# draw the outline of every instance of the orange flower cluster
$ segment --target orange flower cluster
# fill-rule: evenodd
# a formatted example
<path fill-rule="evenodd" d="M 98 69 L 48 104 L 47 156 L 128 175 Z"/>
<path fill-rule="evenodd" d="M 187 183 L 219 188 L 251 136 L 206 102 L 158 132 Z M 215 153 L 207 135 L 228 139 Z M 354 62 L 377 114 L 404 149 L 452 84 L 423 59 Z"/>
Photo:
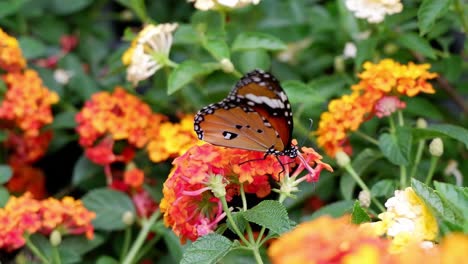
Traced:
<path fill-rule="evenodd" d="M 26 66 L 26 61 L 23 56 L 18 42 L 15 38 L 10 36 L 6 33 L 0 28 L 0 68 L 6 71 L 10 72 L 19 71 Z"/>
<path fill-rule="evenodd" d="M 10 197 L 5 207 L 0 209 L 0 249 L 11 251 L 21 247 L 25 244 L 24 233 L 32 234 L 37 232 L 48 235 L 54 230 L 58 230 L 64 234 L 85 234 L 88 239 L 93 239 L 94 231 L 91 221 L 95 218 L 95 213 L 89 211 L 85 208 L 80 200 L 76 200 L 70 197 L 66 197 L 61 200 L 50 198 L 40 201 L 33 199 L 29 193 L 27 193 L 20 197 Z"/>
<path fill-rule="evenodd" d="M 164 196 L 159 207 L 164 214 L 164 220 L 166 225 L 171 227 L 183 242 L 187 239 L 194 240 L 201 236 L 213 231 L 224 217 L 220 200 L 215 193 L 221 191 L 213 185 L 223 185 L 221 192 L 225 193 L 226 201 L 231 201 L 234 196 L 240 195 L 239 191 L 241 183 L 246 193 L 255 194 L 258 198 L 263 198 L 271 192 L 270 177 L 277 181 L 281 180 L 280 176 L 288 173 L 292 164 L 299 164 L 298 169 L 303 170 L 302 159 L 293 160 L 288 157 L 281 157 L 281 163 L 273 156 L 269 155 L 264 159 L 264 153 L 233 148 L 218 147 L 210 144 L 194 145 L 184 154 L 173 160 L 174 167 L 164 185 L 163 192 Z M 321 168 L 332 169 L 319 161 L 319 156 L 309 151 L 302 156 L 307 162 L 320 168 L 313 177 L 317 178 Z"/>
<path fill-rule="evenodd" d="M 359 83 L 351 87 L 353 92 L 329 103 L 328 110 L 321 115 L 318 129 L 316 133 L 319 146 L 323 147 L 328 155 L 334 157 L 338 151 L 346 149 L 347 139 L 346 134 L 350 131 L 356 131 L 363 122 L 374 114 L 380 117 L 389 115 L 393 111 L 404 108 L 406 105 L 397 99 L 389 100 L 387 96 L 406 96 L 413 97 L 420 93 L 427 93 L 431 94 L 436 92 L 428 80 L 435 78 L 438 74 L 427 72 L 431 65 L 427 64 L 417 65 L 411 62 L 407 65 L 403 65 L 390 59 L 385 59 L 376 64 L 369 62 L 364 63 L 364 72 L 358 75 L 361 80 Z"/>
<path fill-rule="evenodd" d="M 181 119 L 180 123 L 164 122 L 160 124 L 156 123 L 152 124 L 148 130 L 148 133 L 150 140 L 147 146 L 147 151 L 149 156 L 152 161 L 158 163 L 167 160 L 167 159 L 177 157 L 182 154 L 195 144 L 201 144 L 196 135 L 193 129 L 193 115 L 187 115 L 182 118 Z"/>
<path fill-rule="evenodd" d="M 41 79 L 36 71 L 28 69 L 23 72 L 13 72 L 5 74 L 3 78 L 7 86 L 7 90 L 0 106 L 0 119 L 8 120 L 14 122 L 16 126 L 22 129 L 26 135 L 37 136 L 40 130 L 44 125 L 49 124 L 53 121 L 51 106 L 58 102 L 59 98 L 56 93 L 47 89 L 43 84 Z"/>
<path fill-rule="evenodd" d="M 412 244 L 402 252 L 397 254 L 390 253 L 390 241 L 384 238 L 378 237 L 369 230 L 360 226 L 351 224 L 350 218 L 346 216 L 338 219 L 334 219 L 328 216 L 323 216 L 312 221 L 300 224 L 293 230 L 274 241 L 268 250 L 268 254 L 273 264 L 317 263 L 337 263 L 350 264 L 354 263 L 385 264 L 410 264 L 415 263 L 438 264 L 461 263 L 465 261 L 468 248 L 468 236 L 463 234 L 450 234 L 443 239 L 440 244 L 430 248 L 425 248 L 418 244 Z"/>
<path fill-rule="evenodd" d="M 131 144 L 139 148 L 146 144 L 148 140 L 147 129 L 150 124 L 156 120 L 161 119 L 154 115 L 148 105 L 143 102 L 137 97 L 128 93 L 122 87 L 116 87 L 113 93 L 105 91 L 93 94 L 91 100 L 87 101 L 81 111 L 76 115 L 77 127 L 77 131 L 80 136 L 79 143 L 85 147 L 91 147 L 99 139 L 106 136 L 111 136 L 113 140 L 126 140 Z"/>

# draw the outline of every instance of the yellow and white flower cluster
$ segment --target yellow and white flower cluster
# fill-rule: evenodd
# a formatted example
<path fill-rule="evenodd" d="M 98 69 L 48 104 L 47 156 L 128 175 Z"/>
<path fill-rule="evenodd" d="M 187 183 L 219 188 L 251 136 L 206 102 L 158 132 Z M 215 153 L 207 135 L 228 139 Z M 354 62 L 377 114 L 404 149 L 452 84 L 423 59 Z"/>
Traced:
<path fill-rule="evenodd" d="M 239 8 L 252 4 L 257 5 L 260 1 L 261 0 L 187 0 L 190 2 L 195 2 L 194 5 L 196 9 L 203 10 L 203 11 L 217 9 L 232 8 L 230 9 Z"/>
<path fill-rule="evenodd" d="M 147 79 L 151 76 L 158 70 L 163 67 L 165 62 L 169 61 L 168 57 L 173 39 L 173 32 L 177 27 L 177 23 L 168 23 L 164 24 L 154 25 L 151 24 L 147 25 L 140 31 L 138 35 L 133 41 L 130 48 L 125 52 L 122 58 L 124 65 L 128 65 L 127 72 L 127 80 L 131 82 L 135 85 L 140 81 Z"/>
<path fill-rule="evenodd" d="M 398 0 L 346 0 L 346 6 L 349 10 L 353 12 L 356 17 L 366 19 L 370 23 L 378 23 L 383 22 L 385 15 L 389 14 L 387 15 L 398 13 L 402 11 L 403 7 L 402 3 Z"/>
<path fill-rule="evenodd" d="M 438 231 L 437 221 L 429 209 L 424 203 L 416 194 L 412 188 L 409 187 L 402 191 L 400 190 L 395 191 L 395 196 L 387 200 L 385 204 L 387 211 L 378 215 L 381 221 L 369 224 L 376 233 L 380 235 L 385 235 L 392 238 L 392 250 L 396 252 L 400 251 L 403 247 L 407 245 L 411 242 L 424 242 L 420 245 L 427 246 L 427 241 L 432 241 L 436 238 Z"/>

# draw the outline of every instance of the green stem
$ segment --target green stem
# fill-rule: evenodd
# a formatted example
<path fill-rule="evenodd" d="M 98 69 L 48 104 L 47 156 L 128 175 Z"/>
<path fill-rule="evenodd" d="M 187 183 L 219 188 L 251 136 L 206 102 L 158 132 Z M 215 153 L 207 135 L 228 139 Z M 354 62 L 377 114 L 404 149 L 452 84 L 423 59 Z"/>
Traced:
<path fill-rule="evenodd" d="M 123 260 L 126 255 L 127 255 L 129 248 L 131 236 L 131 226 L 127 226 L 127 227 L 124 232 L 124 240 L 121 252 L 120 260 Z"/>
<path fill-rule="evenodd" d="M 161 236 L 162 235 L 157 234 L 149 243 L 145 243 L 145 244 L 141 250 L 139 252 L 135 258 L 136 261 L 138 261 L 144 256 L 151 250 L 152 250 L 154 245 L 160 240 Z"/>
<path fill-rule="evenodd" d="M 375 139 L 365 134 L 358 130 L 357 130 L 353 132 L 355 133 L 353 134 L 355 134 L 366 140 L 371 143 L 375 145 L 378 145 L 379 144 L 378 140 Z"/>
<path fill-rule="evenodd" d="M 263 261 L 259 252 L 258 247 L 253 247 L 255 248 L 251 248 L 251 249 L 253 252 L 256 262 L 256 263 L 261 264 L 263 264 Z"/>
<path fill-rule="evenodd" d="M 462 26 L 465 33 L 468 33 L 468 18 L 466 15 L 465 17 L 464 6 L 463 0 L 456 0 L 454 3 L 456 13 L 459 15 Z"/>
<path fill-rule="evenodd" d="M 240 183 L 240 193 L 243 207 L 243 211 L 247 211 L 247 207 L 248 208 L 246 199 L 244 187 L 243 183 Z"/>
<path fill-rule="evenodd" d="M 58 249 L 58 247 L 56 246 L 52 246 L 52 251 L 54 262 L 54 264 L 61 264 L 61 260 L 60 255 Z"/>
<path fill-rule="evenodd" d="M 47 257 L 43 255 L 37 247 L 33 244 L 29 238 L 29 236 L 26 236 L 26 246 L 31 250 L 34 255 L 40 259 L 42 263 L 50 264 L 51 263 L 47 258 Z"/>
<path fill-rule="evenodd" d="M 401 165 L 400 166 L 400 185 L 403 190 L 407 185 L 407 170 L 405 166 Z"/>
<path fill-rule="evenodd" d="M 399 126 L 404 126 L 404 120 L 403 115 L 401 110 L 397 111 L 398 122 Z"/>
<path fill-rule="evenodd" d="M 266 229 L 266 228 L 262 226 L 262 227 L 259 233 L 256 243 L 257 245 L 261 246 L 262 238 L 264 233 Z"/>
<path fill-rule="evenodd" d="M 395 123 L 391 115 L 388 117 L 389 121 L 390 129 L 390 133 L 393 134 L 395 133 Z"/>
<path fill-rule="evenodd" d="M 429 185 L 431 181 L 434 174 L 435 170 L 439 157 L 435 156 L 432 156 L 431 158 L 431 162 L 429 171 L 427 175 L 425 183 L 427 184 L 425 185 Z"/>
<path fill-rule="evenodd" d="M 239 237 L 247 246 L 251 247 L 251 243 L 245 238 L 243 234 L 239 229 L 235 221 L 234 220 L 227 204 L 226 198 L 223 196 L 224 197 L 220 197 L 220 199 L 222 203 L 224 212 L 225 212 L 228 220 L 232 227 L 235 232 Z"/>
<path fill-rule="evenodd" d="M 160 215 L 160 211 L 158 210 L 153 213 L 149 219 L 143 221 L 143 225 L 138 235 L 138 236 L 130 250 L 128 254 L 122 263 L 123 264 L 129 264 L 134 263 L 135 257 L 139 250 L 142 246 L 149 232 L 151 227 L 159 217 Z"/>
<path fill-rule="evenodd" d="M 348 164 L 344 166 L 345 169 L 352 177 L 360 187 L 363 190 L 369 192 L 369 194 L 371 193 L 369 188 L 368 187 L 362 180 L 360 177 L 353 168 L 349 162 Z M 385 209 L 383 205 L 376 199 L 371 194 L 371 199 L 382 212 L 386 210 Z"/>
<path fill-rule="evenodd" d="M 420 140 L 418 144 L 417 153 L 416 151 L 415 161 L 411 170 L 410 177 L 410 178 L 414 178 L 418 167 L 421 159 L 423 150 L 424 148 L 425 140 Z"/>

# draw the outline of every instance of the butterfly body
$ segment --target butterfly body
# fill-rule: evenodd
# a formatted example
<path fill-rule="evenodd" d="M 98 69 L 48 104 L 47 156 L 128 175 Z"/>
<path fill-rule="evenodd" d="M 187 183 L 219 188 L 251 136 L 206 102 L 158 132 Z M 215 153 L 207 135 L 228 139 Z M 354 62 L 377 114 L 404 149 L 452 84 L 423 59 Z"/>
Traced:
<path fill-rule="evenodd" d="M 226 98 L 220 102 L 209 105 L 201 109 L 194 118 L 194 129 L 200 139 L 216 145 L 264 152 L 266 156 L 272 154 L 277 156 L 282 155 L 297 157 L 297 148 L 291 144 L 293 123 L 291 106 L 286 94 L 275 77 L 269 73 L 259 70 L 253 70 L 241 78 Z"/>

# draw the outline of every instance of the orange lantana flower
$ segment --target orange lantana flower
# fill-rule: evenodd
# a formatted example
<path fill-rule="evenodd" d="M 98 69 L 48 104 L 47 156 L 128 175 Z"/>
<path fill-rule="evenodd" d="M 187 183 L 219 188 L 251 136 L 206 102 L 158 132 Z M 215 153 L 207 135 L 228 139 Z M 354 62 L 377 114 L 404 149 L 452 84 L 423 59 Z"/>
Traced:
<path fill-rule="evenodd" d="M 22 54 L 18 41 L 13 37 L 10 36 L 6 33 L 0 28 L 0 68 L 6 71 L 11 72 L 18 71 L 22 69 L 26 66 L 26 61 Z"/>
<path fill-rule="evenodd" d="M 8 87 L 0 106 L 0 118 L 12 122 L 23 131 L 26 135 L 35 136 L 39 135 L 39 130 L 45 125 L 52 123 L 53 119 L 51 106 L 59 101 L 59 97 L 55 92 L 51 91 L 44 86 L 41 79 L 36 71 L 32 70 L 26 70 L 22 73 L 18 72 L 4 74 L 3 79 Z"/>
<path fill-rule="evenodd" d="M 341 150 L 348 150 L 346 144 L 348 143 L 347 134 L 348 132 L 357 130 L 363 122 L 370 118 L 375 114 L 380 117 L 387 116 L 390 110 L 396 111 L 405 107 L 404 103 L 398 100 L 398 97 L 405 96 L 413 97 L 421 93 L 427 93 L 431 94 L 436 92 L 428 80 L 435 78 L 438 74 L 427 72 L 431 65 L 427 64 L 417 65 L 411 62 L 406 65 L 401 64 L 390 59 L 385 59 L 376 64 L 369 62 L 363 63 L 364 71 L 358 75 L 360 79 L 359 83 L 351 87 L 352 93 L 331 101 L 328 107 L 328 111 L 323 113 L 320 118 L 318 129 L 316 133 L 319 146 L 323 147 L 328 155 L 334 157 L 337 152 Z M 386 98 L 394 98 L 391 100 L 381 100 Z M 389 101 L 394 103 L 394 105 L 388 105 Z M 380 101 L 380 105 L 376 106 Z"/>
<path fill-rule="evenodd" d="M 389 242 L 374 235 L 364 229 L 360 229 L 359 226 L 351 224 L 349 217 L 343 217 L 338 219 L 334 219 L 328 216 L 323 216 L 315 220 L 298 225 L 296 228 L 288 233 L 284 234 L 274 241 L 268 250 L 268 254 L 272 263 L 278 264 L 313 263 L 390 263 L 391 258 L 387 252 Z"/>

